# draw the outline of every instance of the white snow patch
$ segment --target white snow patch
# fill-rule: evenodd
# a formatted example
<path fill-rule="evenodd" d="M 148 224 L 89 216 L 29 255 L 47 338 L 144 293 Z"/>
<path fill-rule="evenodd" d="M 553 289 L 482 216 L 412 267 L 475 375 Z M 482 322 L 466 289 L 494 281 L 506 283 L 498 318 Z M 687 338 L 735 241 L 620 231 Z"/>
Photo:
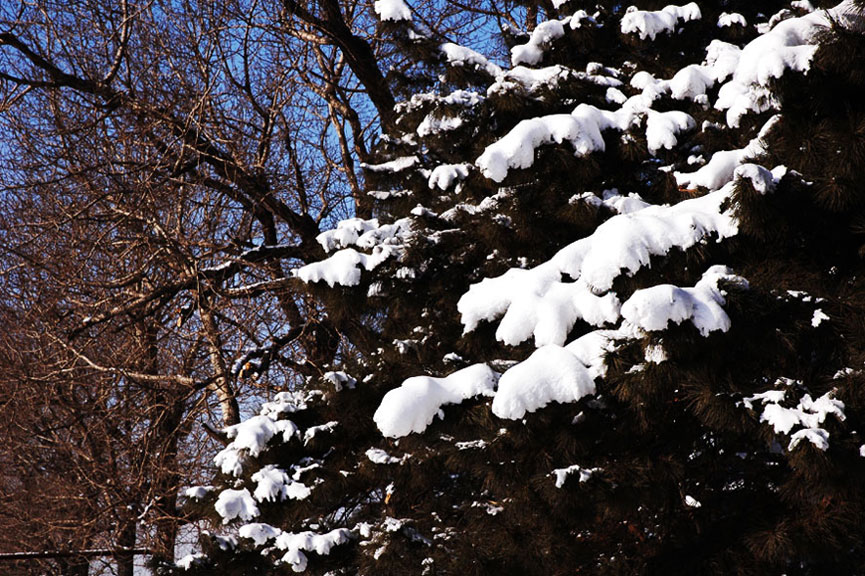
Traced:
<path fill-rule="evenodd" d="M 747 283 L 743 278 L 736 276 L 725 266 L 715 265 L 705 272 L 699 282 L 692 288 L 682 288 L 671 285 L 659 285 L 636 291 L 622 307 L 621 313 L 625 320 L 647 332 L 665 330 L 671 322 L 679 324 L 685 321 L 691 321 L 703 337 L 714 331 L 726 332 L 730 326 L 730 319 L 722 307 L 725 302 L 723 291 L 718 287 L 718 282 L 724 279 L 747 287 Z"/>
<path fill-rule="evenodd" d="M 349 541 L 351 533 L 347 528 L 339 528 L 324 534 L 320 534 L 310 531 L 295 533 L 282 532 L 276 539 L 274 544 L 277 548 L 286 552 L 279 561 L 289 564 L 294 572 L 302 572 L 306 570 L 308 560 L 304 552 L 314 552 L 320 555 L 328 555 L 333 547 L 343 544 Z"/>
<path fill-rule="evenodd" d="M 423 376 L 413 377 L 405 380 L 401 386 L 388 392 L 383 399 L 373 418 L 383 435 L 395 438 L 405 436 L 413 432 L 423 432 L 438 414 L 443 415 L 442 405 L 458 403 L 478 395 L 492 395 L 499 376 L 488 366 L 484 364 L 475 364 L 442 378 Z"/>
<path fill-rule="evenodd" d="M 595 383 L 582 362 L 567 349 L 554 345 L 547 345 L 536 350 L 529 358 L 506 371 L 499 380 L 499 386 L 492 403 L 492 411 L 498 417 L 516 420 L 521 418 L 528 412 L 534 412 L 552 402 L 568 403 L 577 401 L 584 397 L 595 393 Z"/>
<path fill-rule="evenodd" d="M 401 464 L 411 456 L 407 454 L 400 458 L 392 456 L 382 449 L 374 448 L 369 448 L 365 453 L 369 461 L 374 462 L 372 463 L 381 465 L 396 464 Z"/>
<path fill-rule="evenodd" d="M 816 309 L 812 316 L 811 325 L 815 328 L 821 325 L 822 322 L 831 318 L 823 312 L 822 309 Z"/>
<path fill-rule="evenodd" d="M 817 46 L 811 43 L 816 33 L 830 25 L 830 17 L 843 17 L 843 7 L 848 1 L 827 12 L 814 12 L 801 17 L 784 20 L 767 32 L 757 37 L 742 49 L 732 79 L 721 87 L 715 105 L 717 110 L 725 110 L 728 126 L 737 127 L 742 116 L 751 111 L 758 113 L 778 106 L 778 102 L 768 87 L 769 81 L 780 77 L 788 70 L 807 72 Z"/>
<path fill-rule="evenodd" d="M 743 15 L 738 13 L 732 13 L 722 12 L 719 17 L 716 25 L 720 28 L 736 26 L 747 27 L 747 21 Z"/>
<path fill-rule="evenodd" d="M 847 419 L 844 413 L 845 404 L 833 397 L 835 390 L 830 391 L 815 400 L 808 394 L 804 394 L 795 408 L 790 408 L 780 405 L 785 397 L 786 390 L 772 390 L 744 399 L 742 403 L 749 409 L 754 409 L 753 404 L 759 400 L 764 404 L 760 420 L 772 426 L 776 434 L 789 434 L 796 427 L 802 427 L 790 436 L 790 442 L 787 449 L 792 450 L 803 440 L 807 440 L 819 449 L 825 451 L 828 447 L 829 433 L 820 426 L 830 414 L 842 422 Z M 793 382 L 785 379 L 779 379 L 779 383 L 789 384 Z"/>
<path fill-rule="evenodd" d="M 256 546 L 261 546 L 267 543 L 268 541 L 277 537 L 282 533 L 282 530 L 265 523 L 251 523 L 243 525 L 239 528 L 238 533 L 240 537 L 253 540 Z"/>
<path fill-rule="evenodd" d="M 271 416 L 259 415 L 250 418 L 238 424 L 225 428 L 224 431 L 229 439 L 234 440 L 215 456 L 214 463 L 219 466 L 223 473 L 238 476 L 242 475 L 243 463 L 247 455 L 256 458 L 271 439 L 281 433 L 283 441 L 287 442 L 299 432 L 297 427 L 291 420 L 274 420 Z"/>
<path fill-rule="evenodd" d="M 214 506 L 216 511 L 223 519 L 223 523 L 227 523 L 236 518 L 244 521 L 248 521 L 260 514 L 258 507 L 247 489 L 244 488 L 239 490 L 231 489 L 226 489 L 220 493 Z"/>
<path fill-rule="evenodd" d="M 371 271 L 389 258 L 402 255 L 405 243 L 412 232 L 411 218 L 403 218 L 391 224 L 379 225 L 377 219 L 367 220 L 352 219 L 344 227 L 341 222 L 335 231 L 328 231 L 318 235 L 318 240 L 326 249 L 350 244 L 365 249 L 371 250 L 372 254 L 366 254 L 349 247 L 343 248 L 324 260 L 308 264 L 298 269 L 292 270 L 292 274 L 306 283 L 324 281 L 332 287 L 336 285 L 351 286 L 359 284 L 361 276 L 361 269 Z"/>
<path fill-rule="evenodd" d="M 301 483 L 295 481 L 283 470 L 273 465 L 267 465 L 254 474 L 250 479 L 258 484 L 252 496 L 259 502 L 270 501 L 270 502 L 283 501 L 287 499 L 298 500 L 304 499 L 311 494 L 311 489 Z"/>
<path fill-rule="evenodd" d="M 543 57 L 544 48 L 551 42 L 556 39 L 564 36 L 564 29 L 563 22 L 559 20 L 549 20 L 541 23 L 533 30 L 528 43 L 523 45 L 514 46 L 511 50 L 511 61 L 514 66 L 522 64 L 534 65 L 539 63 Z"/>
<path fill-rule="evenodd" d="M 786 174 L 787 170 L 785 166 L 779 166 L 771 171 L 762 166 L 750 163 L 746 163 L 735 168 L 734 173 L 734 179 L 746 179 L 750 180 L 753 187 L 756 191 L 763 195 L 774 192 L 775 188 L 782 177 Z"/>
<path fill-rule="evenodd" d="M 492 63 L 483 55 L 469 48 L 452 43 L 444 43 L 438 46 L 448 61 L 453 66 L 467 66 L 476 67 L 485 71 L 491 76 L 497 77 L 503 74 L 503 70 L 497 65 Z"/>
<path fill-rule="evenodd" d="M 194 554 L 189 554 L 183 557 L 176 562 L 175 563 L 176 566 L 186 571 L 190 570 L 194 566 L 202 563 L 206 558 L 205 554 L 199 553 L 192 553 Z"/>
<path fill-rule="evenodd" d="M 204 498 L 211 492 L 215 489 L 213 486 L 192 486 L 194 487 L 187 488 L 184 492 L 184 497 L 199 500 Z"/>
<path fill-rule="evenodd" d="M 654 40 L 659 33 L 673 34 L 680 21 L 685 22 L 702 19 L 702 15 L 699 6 L 694 2 L 682 6 L 669 5 L 658 11 L 648 11 L 640 10 L 634 6 L 630 6 L 621 20 L 621 32 L 625 34 L 639 34 L 641 40 L 649 39 Z"/>
<path fill-rule="evenodd" d="M 679 111 L 658 112 L 648 111 L 645 131 L 649 152 L 654 155 L 661 149 L 673 149 L 678 142 L 676 136 L 681 132 L 691 130 L 696 126 L 696 122 L 689 114 Z"/>
<path fill-rule="evenodd" d="M 704 187 L 710 190 L 717 190 L 733 180 L 736 174 L 736 169 L 742 165 L 748 159 L 759 155 L 765 151 L 764 138 L 780 117 L 776 114 L 766 122 L 756 137 L 750 141 L 748 145 L 741 149 L 720 151 L 713 154 L 709 162 L 693 173 L 685 173 L 675 172 L 674 176 L 679 186 L 689 188 Z M 751 169 L 746 169 L 741 177 L 751 177 Z"/>
<path fill-rule="evenodd" d="M 400 21 L 411 20 L 411 12 L 409 8 L 403 0 L 376 0 L 374 4 L 374 9 L 382 21 Z"/>
<path fill-rule="evenodd" d="M 459 164 L 448 164 L 440 165 L 433 169 L 428 179 L 428 187 L 431 189 L 438 188 L 442 190 L 446 190 L 452 186 L 454 182 L 461 181 L 467 177 L 471 168 L 471 164 L 465 163 Z"/>
<path fill-rule="evenodd" d="M 578 465 L 572 465 L 568 467 L 559 469 L 554 469 L 552 473 L 555 477 L 555 487 L 560 488 L 563 486 L 568 476 L 575 474 L 579 474 L 579 482 L 583 483 L 587 481 L 597 472 L 602 470 L 599 468 L 584 468 Z"/>
<path fill-rule="evenodd" d="M 343 388 L 354 389 L 357 383 L 356 379 L 349 375 L 343 371 L 327 371 L 322 377 L 322 379 L 332 384 L 337 392 L 342 391 Z"/>
<path fill-rule="evenodd" d="M 680 202 L 673 206 L 651 206 L 633 213 L 617 215 L 600 225 L 593 234 L 562 249 L 549 261 L 529 270 L 515 268 L 498 277 L 483 280 L 471 286 L 458 302 L 458 309 L 466 332 L 473 331 L 481 321 L 491 321 L 503 317 L 496 334 L 497 339 L 508 344 L 518 344 L 534 334 L 536 345 L 563 344 L 575 321 L 580 319 L 597 326 L 618 321 L 620 302 L 614 293 L 608 293 L 614 280 L 624 271 L 631 275 L 650 263 L 651 257 L 665 255 L 673 248 L 686 249 L 716 233 L 719 240 L 737 234 L 737 223 L 730 212 L 721 212 L 721 206 L 729 197 L 732 188 L 728 187 L 713 193 Z M 563 282 L 563 274 L 573 278 L 576 282 Z"/>
<path fill-rule="evenodd" d="M 497 182 L 504 180 L 509 170 L 525 168 L 532 166 L 536 149 L 544 144 L 569 142 L 578 156 L 584 156 L 596 151 L 602 151 L 606 148 L 600 132 L 610 128 L 626 129 L 634 119 L 630 113 L 618 114 L 614 112 L 602 110 L 588 104 L 581 104 L 570 114 L 556 114 L 523 120 L 501 139 L 487 147 L 475 163 L 485 176 Z"/>

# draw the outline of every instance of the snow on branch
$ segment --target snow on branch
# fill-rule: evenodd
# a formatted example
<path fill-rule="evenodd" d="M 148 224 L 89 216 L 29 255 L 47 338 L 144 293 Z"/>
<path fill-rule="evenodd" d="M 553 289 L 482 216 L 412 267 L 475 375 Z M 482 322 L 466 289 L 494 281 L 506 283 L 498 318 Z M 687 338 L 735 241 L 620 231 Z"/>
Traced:
<path fill-rule="evenodd" d="M 718 331 L 726 332 L 730 326 L 730 319 L 722 307 L 725 303 L 724 293 L 717 283 L 722 280 L 747 287 L 747 281 L 740 277 L 733 275 L 730 269 L 725 266 L 715 265 L 705 272 L 699 282 L 692 288 L 682 288 L 667 284 L 636 291 L 622 307 L 621 314 L 626 321 L 646 332 L 665 330 L 671 323 L 680 324 L 686 321 L 691 321 L 703 336 L 708 336 L 711 332 Z"/>
<path fill-rule="evenodd" d="M 376 0 L 374 4 L 374 11 L 378 14 L 382 21 L 404 21 L 411 20 L 411 10 L 403 0 Z"/>
<path fill-rule="evenodd" d="M 492 402 L 492 411 L 497 417 L 515 420 L 523 418 L 527 412 L 534 412 L 552 402 L 566 403 L 575 402 L 584 397 L 595 393 L 595 383 L 588 371 L 581 361 L 567 349 L 554 345 L 548 345 L 538 349 L 529 358 L 506 371 L 499 381 L 499 387 Z"/>
<path fill-rule="evenodd" d="M 444 378 L 421 376 L 409 378 L 399 387 L 387 393 L 374 415 L 374 420 L 384 436 L 396 438 L 415 432 L 423 432 L 437 415 L 443 418 L 442 406 L 448 404 L 456 404 L 478 395 L 492 395 L 498 378 L 497 374 L 485 364 L 477 364 L 455 372 Z"/>
<path fill-rule="evenodd" d="M 736 220 L 729 211 L 722 211 L 721 207 L 730 195 L 733 187 L 727 186 L 721 190 L 671 206 L 651 206 L 635 212 L 617 215 L 598 227 L 592 235 L 577 241 L 559 251 L 550 261 L 528 270 L 513 269 L 498 277 L 484 280 L 471 286 L 457 304 L 466 333 L 474 330 L 481 321 L 492 321 L 502 317 L 496 337 L 505 343 L 516 344 L 534 335 L 537 346 L 553 343 L 561 345 L 578 318 L 595 325 L 615 322 L 619 316 L 619 304 L 615 293 L 608 293 L 615 279 L 624 271 L 631 275 L 650 263 L 652 257 L 666 255 L 673 247 L 684 250 L 715 234 L 720 239 L 735 235 L 738 229 Z M 565 282 L 564 276 L 572 278 L 574 282 Z"/>
<path fill-rule="evenodd" d="M 828 448 L 829 433 L 821 427 L 827 416 L 831 414 L 840 422 L 845 422 L 844 403 L 834 398 L 835 390 L 830 391 L 814 400 L 809 393 L 802 396 L 796 407 L 787 407 L 782 405 L 790 389 L 777 389 L 756 394 L 742 400 L 741 404 L 750 410 L 755 410 L 755 405 L 759 402 L 763 407 L 760 420 L 772 426 L 776 434 L 790 434 L 790 441 L 787 448 L 790 452 L 803 440 L 809 441 L 817 448 L 824 451 Z M 801 382 L 780 378 L 775 384 L 801 384 Z M 795 427 L 799 429 L 791 434 Z"/>
<path fill-rule="evenodd" d="M 702 19 L 702 15 L 699 7 L 694 1 L 684 6 L 669 5 L 658 11 L 648 11 L 640 10 L 635 6 L 630 6 L 621 21 L 621 33 L 626 34 L 639 34 L 641 40 L 654 40 L 659 33 L 672 34 L 680 22 L 685 22 Z"/>

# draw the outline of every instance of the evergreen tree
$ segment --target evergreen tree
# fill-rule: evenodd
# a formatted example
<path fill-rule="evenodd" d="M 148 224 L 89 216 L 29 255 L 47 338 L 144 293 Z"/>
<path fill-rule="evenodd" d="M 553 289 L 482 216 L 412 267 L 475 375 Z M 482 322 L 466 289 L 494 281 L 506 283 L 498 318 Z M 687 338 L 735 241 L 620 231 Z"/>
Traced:
<path fill-rule="evenodd" d="M 205 554 L 186 560 L 187 573 L 482 574 L 647 573 L 853 573 L 865 569 L 865 549 L 857 532 L 865 519 L 865 444 L 858 434 L 865 418 L 863 248 L 865 210 L 865 76 L 858 65 L 865 55 L 861 3 L 845 2 L 824 12 L 805 2 L 733 2 L 669 7 L 644 1 L 638 9 L 607 2 L 590 9 L 575 1 L 542 3 L 547 19 L 529 32 L 504 34 L 511 61 L 505 68 L 473 50 L 444 42 L 412 19 L 401 1 L 376 3 L 395 42 L 416 64 L 398 78 L 410 93 L 396 108 L 395 130 L 381 136 L 375 165 L 366 166 L 368 194 L 375 199 L 375 220 L 349 219 L 318 238 L 331 257 L 297 270 L 334 322 L 364 336 L 342 344 L 342 364 L 303 391 L 283 392 L 257 416 L 228 429 L 215 487 L 190 489 L 190 508 L 238 528 L 205 542 Z"/>

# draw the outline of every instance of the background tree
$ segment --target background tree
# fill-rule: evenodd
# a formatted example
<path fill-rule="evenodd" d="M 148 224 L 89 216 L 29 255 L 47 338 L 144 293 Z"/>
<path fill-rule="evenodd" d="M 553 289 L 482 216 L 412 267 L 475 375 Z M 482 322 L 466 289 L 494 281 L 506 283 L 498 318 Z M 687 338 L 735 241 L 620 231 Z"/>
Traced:
<path fill-rule="evenodd" d="M 372 3 L 318 2 L 299 6 L 291 2 L 117 2 L 81 1 L 5 4 L 0 9 L 0 121 L 4 135 L 0 226 L 4 317 L 4 423 L 10 431 L 3 456 L 16 464 L 4 471 L 4 551 L 20 551 L 34 546 L 70 550 L 98 544 L 113 548 L 148 547 L 170 561 L 181 516 L 175 506 L 181 471 L 195 470 L 200 452 L 214 449 L 203 440 L 199 424 L 226 426 L 238 423 L 247 399 L 303 385 L 307 377 L 322 374 L 344 346 L 346 334 L 365 334 L 361 321 L 337 327 L 288 270 L 325 254 L 314 238 L 336 218 L 368 213 L 360 166 L 395 100 L 386 73 L 394 55 L 381 41 Z M 34 506 L 28 498 L 51 492 L 66 500 L 63 507 Z M 459 31 L 447 12 L 429 21 Z M 132 561 L 127 558 L 117 570 L 129 574 Z M 68 572 L 87 571 L 82 560 Z"/>

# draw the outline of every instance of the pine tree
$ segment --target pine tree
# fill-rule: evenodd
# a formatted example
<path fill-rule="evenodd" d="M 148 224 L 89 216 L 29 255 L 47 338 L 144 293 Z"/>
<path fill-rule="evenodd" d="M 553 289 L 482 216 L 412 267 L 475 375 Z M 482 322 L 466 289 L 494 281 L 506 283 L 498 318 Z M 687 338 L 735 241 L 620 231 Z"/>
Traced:
<path fill-rule="evenodd" d="M 449 44 L 403 16 L 384 23 L 415 66 L 398 79 L 411 94 L 396 107 L 395 131 L 383 135 L 365 176 L 376 219 L 350 219 L 319 238 L 330 259 L 297 270 L 337 326 L 360 326 L 365 337 L 343 344 L 343 364 L 304 391 L 284 392 L 257 416 L 227 430 L 216 487 L 190 490 L 191 509 L 239 527 L 235 535 L 215 536 L 184 573 L 484 574 L 851 573 L 865 569 L 865 551 L 857 532 L 865 517 L 861 429 L 865 322 L 862 260 L 865 217 L 865 77 L 857 64 L 865 56 L 861 4 L 846 2 L 825 13 L 803 2 L 734 2 L 666 7 L 660 2 L 641 2 L 639 10 L 608 2 L 587 10 L 575 1 L 542 3 L 547 19 L 529 32 L 504 35 L 512 60 L 506 68 L 468 48 Z"/>

